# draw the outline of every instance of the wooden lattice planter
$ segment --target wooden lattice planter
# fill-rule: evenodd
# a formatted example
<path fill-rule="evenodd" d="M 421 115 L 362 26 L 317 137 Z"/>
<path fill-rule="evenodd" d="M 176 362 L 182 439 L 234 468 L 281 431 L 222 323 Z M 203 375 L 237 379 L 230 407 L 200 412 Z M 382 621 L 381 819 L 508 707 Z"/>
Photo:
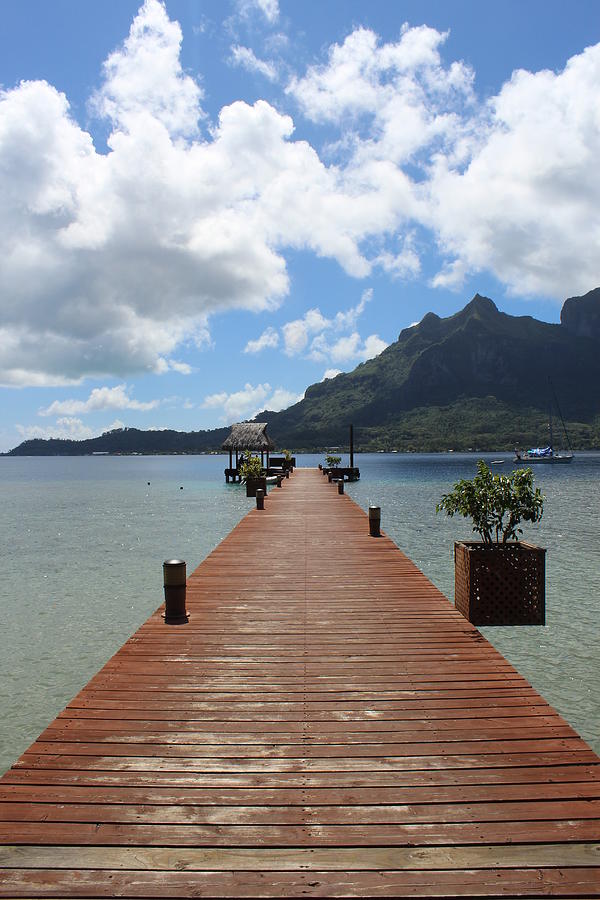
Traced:
<path fill-rule="evenodd" d="M 261 477 L 257 478 L 246 478 L 246 497 L 255 497 L 257 488 L 262 488 L 266 495 L 267 489 L 267 484 L 266 477 Z"/>
<path fill-rule="evenodd" d="M 479 542 L 455 542 L 455 606 L 473 625 L 545 625 L 545 549 L 523 542 L 514 542 L 490 546 Z"/>

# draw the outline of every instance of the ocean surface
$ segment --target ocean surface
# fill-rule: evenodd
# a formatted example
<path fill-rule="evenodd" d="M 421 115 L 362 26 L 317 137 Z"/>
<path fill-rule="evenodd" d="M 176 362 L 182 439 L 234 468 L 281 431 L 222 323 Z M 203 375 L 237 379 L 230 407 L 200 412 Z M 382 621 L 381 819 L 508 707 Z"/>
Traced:
<path fill-rule="evenodd" d="M 75 694 L 162 602 L 162 560 L 174 556 L 186 559 L 189 574 L 254 504 L 241 487 L 224 484 L 225 456 L 99 457 L 70 458 L 0 458 L 0 557 L 3 566 L 0 641 L 0 773 L 10 766 Z M 579 454 L 571 466 L 536 466 L 536 482 L 547 496 L 543 522 L 525 528 L 525 538 L 546 547 L 546 627 L 488 628 L 483 632 L 595 749 L 600 753 L 600 454 Z M 472 536 L 466 521 L 435 514 L 435 504 L 457 479 L 474 475 L 478 454 L 440 454 L 359 454 L 354 461 L 361 468 L 361 480 L 345 489 L 365 510 L 371 503 L 382 507 L 382 527 L 451 600 L 453 596 L 453 540 Z M 505 460 L 496 471 L 511 471 L 511 454 L 483 454 L 486 461 Z M 298 465 L 314 466 L 323 461 L 322 455 L 297 456 Z"/>

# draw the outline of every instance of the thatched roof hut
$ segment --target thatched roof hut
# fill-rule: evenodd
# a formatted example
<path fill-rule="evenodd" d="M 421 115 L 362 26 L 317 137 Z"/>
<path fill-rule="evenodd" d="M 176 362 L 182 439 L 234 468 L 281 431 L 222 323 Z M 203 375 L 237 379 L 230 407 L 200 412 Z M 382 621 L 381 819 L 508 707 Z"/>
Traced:
<path fill-rule="evenodd" d="M 275 445 L 266 431 L 267 423 L 245 422 L 232 425 L 230 434 L 223 444 L 222 449 L 229 451 L 229 469 L 225 471 L 227 482 L 231 476 L 235 482 L 239 479 L 240 454 L 248 452 L 260 452 L 262 466 L 265 462 L 264 455 L 266 451 L 266 466 L 269 467 L 269 454 Z M 233 452 L 235 452 L 235 469 L 233 465 Z"/>
<path fill-rule="evenodd" d="M 223 444 L 222 449 L 239 451 L 243 450 L 256 451 L 264 451 L 274 449 L 274 444 L 266 431 L 267 423 L 244 422 L 232 425 L 230 434 Z"/>

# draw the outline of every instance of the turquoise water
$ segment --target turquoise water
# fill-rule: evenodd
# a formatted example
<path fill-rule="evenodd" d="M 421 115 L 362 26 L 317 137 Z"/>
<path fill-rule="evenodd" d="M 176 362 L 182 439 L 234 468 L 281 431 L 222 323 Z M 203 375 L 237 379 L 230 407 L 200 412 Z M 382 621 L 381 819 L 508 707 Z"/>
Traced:
<path fill-rule="evenodd" d="M 240 488 L 223 484 L 224 456 L 166 457 L 0 458 L 0 550 L 4 570 L 0 638 L 0 772 L 7 768 L 126 639 L 162 602 L 162 560 L 176 555 L 186 559 L 190 573 L 254 504 Z M 598 751 L 600 747 L 600 667 L 597 645 L 600 586 L 600 454 L 581 454 L 571 467 L 538 467 L 535 478 L 548 497 L 543 522 L 528 529 L 525 537 L 547 547 L 547 627 L 486 629 L 486 635 Z M 453 591 L 452 540 L 471 536 L 467 523 L 435 514 L 435 503 L 457 478 L 472 477 L 476 455 L 364 454 L 356 457 L 362 478 L 346 489 L 365 509 L 371 502 L 382 507 L 382 527 L 434 582 L 452 599 Z M 322 456 L 298 456 L 299 465 L 317 465 Z M 510 469 L 509 454 L 485 457 L 508 460 L 498 471 Z"/>

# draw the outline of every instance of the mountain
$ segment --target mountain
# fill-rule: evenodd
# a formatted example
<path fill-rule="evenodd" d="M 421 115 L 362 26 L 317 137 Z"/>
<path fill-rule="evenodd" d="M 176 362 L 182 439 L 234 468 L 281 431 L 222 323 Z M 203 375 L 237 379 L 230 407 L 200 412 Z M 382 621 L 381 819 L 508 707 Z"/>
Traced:
<path fill-rule="evenodd" d="M 286 443 L 295 446 L 345 443 L 349 421 L 360 428 L 360 445 L 409 449 L 481 448 L 498 449 L 546 441 L 548 412 L 553 387 L 579 446 L 600 445 L 600 336 L 592 330 L 600 312 L 600 289 L 566 302 L 567 322 L 556 325 L 500 313 L 491 299 L 477 295 L 461 311 L 445 320 L 430 312 L 418 324 L 402 331 L 398 339 L 379 355 L 350 372 L 309 387 L 302 402 L 279 413 L 261 412 L 258 418 L 268 421 L 271 434 L 285 436 Z"/>
<path fill-rule="evenodd" d="M 574 447 L 600 447 L 600 287 L 582 297 L 568 298 L 563 307 L 560 324 L 545 323 L 528 316 L 516 317 L 500 312 L 492 300 L 477 294 L 459 313 L 443 319 L 430 312 L 419 323 L 403 330 L 396 341 L 376 357 L 358 366 L 354 371 L 308 387 L 303 400 L 280 413 L 266 410 L 255 418 L 269 423 L 269 432 L 277 444 L 299 450 L 347 444 L 349 422 L 355 424 L 356 448 L 416 450 L 470 449 L 497 450 L 543 443 L 547 440 L 548 408 L 556 392 Z M 94 452 L 203 452 L 218 449 L 228 433 L 227 428 L 194 432 L 117 430 L 87 441 L 26 441 L 11 451 L 11 455 L 88 454 Z"/>

